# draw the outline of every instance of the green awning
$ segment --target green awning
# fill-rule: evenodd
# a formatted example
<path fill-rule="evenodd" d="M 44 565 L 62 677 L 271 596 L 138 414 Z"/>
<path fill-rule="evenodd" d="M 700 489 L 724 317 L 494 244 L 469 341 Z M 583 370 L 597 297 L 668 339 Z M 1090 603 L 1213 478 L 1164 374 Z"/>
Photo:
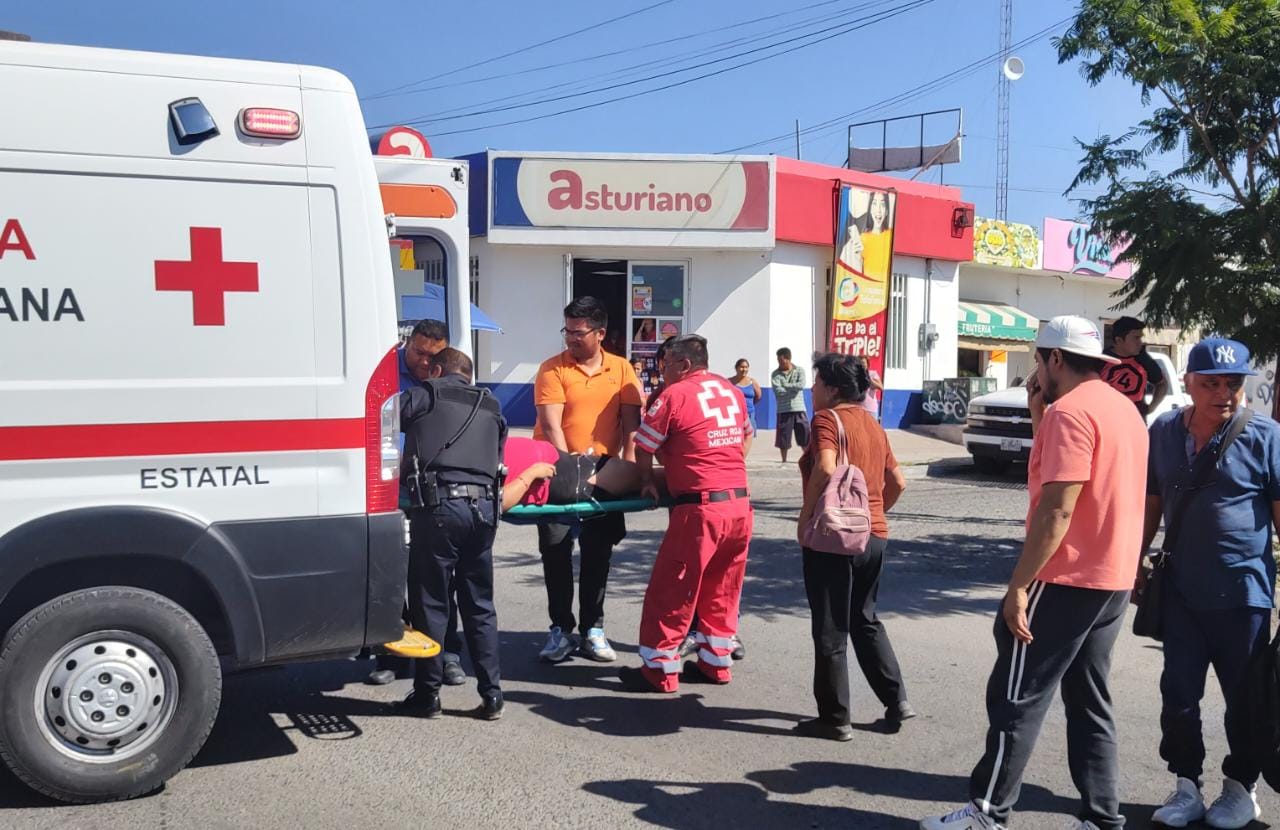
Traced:
<path fill-rule="evenodd" d="M 1021 341 L 1034 341 L 1038 330 L 1039 320 L 1035 317 L 1011 306 L 992 303 L 983 303 L 961 300 L 958 304 L 958 332 L 961 337 L 974 337 Z"/>

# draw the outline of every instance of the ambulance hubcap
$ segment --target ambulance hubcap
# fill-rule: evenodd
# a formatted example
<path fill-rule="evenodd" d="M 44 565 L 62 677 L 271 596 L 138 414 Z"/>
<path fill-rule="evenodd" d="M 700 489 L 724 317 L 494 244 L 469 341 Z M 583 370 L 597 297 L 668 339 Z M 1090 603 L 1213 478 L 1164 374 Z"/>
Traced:
<path fill-rule="evenodd" d="M 176 708 L 178 690 L 175 668 L 162 650 L 145 637 L 122 631 L 104 631 L 85 635 L 68 644 L 46 665 L 36 691 L 37 717 L 46 738 L 59 752 L 81 761 L 106 763 L 115 762 L 142 752 L 163 733 Z"/>

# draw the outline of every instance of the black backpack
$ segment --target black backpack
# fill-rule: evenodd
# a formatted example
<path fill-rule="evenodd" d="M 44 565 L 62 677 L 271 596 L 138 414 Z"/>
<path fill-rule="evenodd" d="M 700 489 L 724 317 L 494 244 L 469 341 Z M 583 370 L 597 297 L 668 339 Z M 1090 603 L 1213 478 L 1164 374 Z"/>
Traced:
<path fill-rule="evenodd" d="M 1242 687 L 1244 717 L 1250 725 L 1250 739 L 1249 754 L 1260 770 L 1267 783 L 1275 790 L 1280 791 L 1280 633 L 1277 634 L 1268 647 L 1253 655 L 1247 668 Z"/>

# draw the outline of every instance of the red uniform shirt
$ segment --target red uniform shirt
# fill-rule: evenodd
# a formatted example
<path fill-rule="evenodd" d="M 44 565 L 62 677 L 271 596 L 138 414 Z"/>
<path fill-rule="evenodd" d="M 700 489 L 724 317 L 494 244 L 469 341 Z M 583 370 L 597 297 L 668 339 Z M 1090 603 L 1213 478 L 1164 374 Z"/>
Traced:
<path fill-rule="evenodd" d="M 668 488 L 673 495 L 744 488 L 748 485 L 742 448 L 744 437 L 751 432 L 742 392 L 723 378 L 702 369 L 666 387 L 646 412 L 635 438 L 638 447 L 654 455 L 661 450 Z"/>

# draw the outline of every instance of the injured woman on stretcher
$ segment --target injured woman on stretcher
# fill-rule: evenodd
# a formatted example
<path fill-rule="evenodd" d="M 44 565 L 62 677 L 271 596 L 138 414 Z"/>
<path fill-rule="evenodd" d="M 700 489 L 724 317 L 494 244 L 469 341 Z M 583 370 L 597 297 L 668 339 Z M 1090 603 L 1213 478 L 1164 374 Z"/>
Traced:
<path fill-rule="evenodd" d="M 503 512 L 519 505 L 567 505 L 588 502 L 613 500 L 637 496 L 642 485 L 637 464 L 614 457 L 564 453 L 548 441 L 512 436 L 506 440 L 503 462 L 507 468 L 507 476 L 503 488 Z M 655 467 L 654 477 L 660 491 L 665 494 L 664 479 L 661 468 Z"/>

